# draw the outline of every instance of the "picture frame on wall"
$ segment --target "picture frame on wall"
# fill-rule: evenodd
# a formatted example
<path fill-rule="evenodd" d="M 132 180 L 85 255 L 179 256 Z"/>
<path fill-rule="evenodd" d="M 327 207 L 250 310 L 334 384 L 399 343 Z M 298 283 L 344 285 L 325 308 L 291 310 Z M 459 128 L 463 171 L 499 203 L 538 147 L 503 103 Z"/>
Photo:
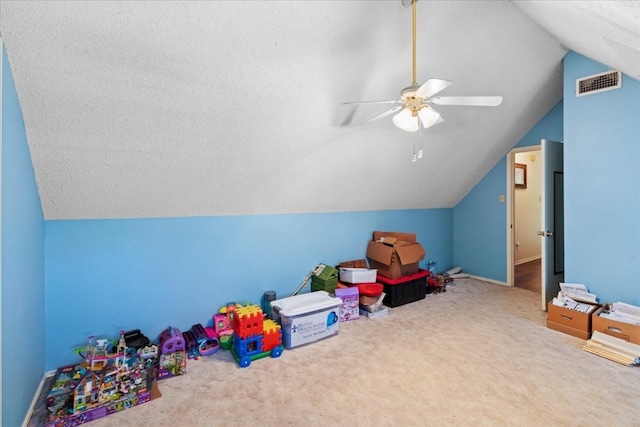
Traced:
<path fill-rule="evenodd" d="M 526 179 L 527 175 L 526 170 L 526 164 L 514 163 L 514 178 L 515 188 L 526 189 Z"/>

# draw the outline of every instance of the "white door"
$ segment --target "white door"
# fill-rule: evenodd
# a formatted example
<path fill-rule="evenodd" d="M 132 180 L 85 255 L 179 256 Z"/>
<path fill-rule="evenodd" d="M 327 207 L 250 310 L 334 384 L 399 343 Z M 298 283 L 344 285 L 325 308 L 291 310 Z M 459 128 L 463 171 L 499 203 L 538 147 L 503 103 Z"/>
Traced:
<path fill-rule="evenodd" d="M 541 301 L 543 310 L 547 310 L 547 304 L 559 291 L 559 283 L 564 281 L 564 214 L 563 169 L 563 143 L 542 139 L 541 148 L 543 161 L 542 174 L 542 208 L 541 229 L 538 234 L 542 240 L 541 244 L 542 252 L 542 270 Z"/>

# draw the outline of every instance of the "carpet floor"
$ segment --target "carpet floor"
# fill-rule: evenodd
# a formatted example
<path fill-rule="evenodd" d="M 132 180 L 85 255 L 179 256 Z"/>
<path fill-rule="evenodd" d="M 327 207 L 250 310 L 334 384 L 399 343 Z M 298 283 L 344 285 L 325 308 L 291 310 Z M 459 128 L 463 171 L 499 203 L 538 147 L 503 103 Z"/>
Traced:
<path fill-rule="evenodd" d="M 280 358 L 255 360 L 248 368 L 240 368 L 228 351 L 221 350 L 211 356 L 188 362 L 186 375 L 159 381 L 161 397 L 144 404 L 89 423 L 91 427 L 152 425 L 157 426 L 238 426 L 242 425 L 387 426 L 411 425 L 484 426 L 585 426 L 601 423 L 618 426 L 640 426 L 640 370 L 636 367 L 626 367 L 581 350 L 585 341 L 545 328 L 546 314 L 540 310 L 540 294 L 525 290 L 501 286 L 470 278 L 456 280 L 444 293 L 430 294 L 423 300 L 390 309 L 387 316 L 376 319 L 361 318 L 341 324 L 338 335 L 284 352 Z"/>

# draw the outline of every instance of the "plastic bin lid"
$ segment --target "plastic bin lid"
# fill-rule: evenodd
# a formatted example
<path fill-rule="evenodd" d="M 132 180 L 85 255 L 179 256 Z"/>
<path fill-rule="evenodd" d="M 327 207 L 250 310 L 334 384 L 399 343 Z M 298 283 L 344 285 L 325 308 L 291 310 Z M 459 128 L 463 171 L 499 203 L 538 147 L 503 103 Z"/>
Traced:
<path fill-rule="evenodd" d="M 301 294 L 276 300 L 271 302 L 271 307 L 275 310 L 282 316 L 291 317 L 315 311 L 339 307 L 343 303 L 339 298 L 330 296 L 328 292 L 322 290 Z"/>
<path fill-rule="evenodd" d="M 383 289 L 383 285 L 378 283 L 362 283 L 358 285 L 360 295 L 373 297 L 378 296 L 382 293 Z"/>

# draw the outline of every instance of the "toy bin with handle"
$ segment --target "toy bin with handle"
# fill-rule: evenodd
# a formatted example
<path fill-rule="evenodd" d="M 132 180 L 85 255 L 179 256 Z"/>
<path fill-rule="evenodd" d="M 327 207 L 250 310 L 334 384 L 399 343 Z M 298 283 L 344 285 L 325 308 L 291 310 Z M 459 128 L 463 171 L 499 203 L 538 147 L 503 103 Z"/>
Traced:
<path fill-rule="evenodd" d="M 315 291 L 272 301 L 271 305 L 276 320 L 281 323 L 283 335 L 283 342 L 285 349 L 290 349 L 317 341 L 337 334 L 339 330 L 339 315 L 342 302 L 339 298 L 332 296 L 327 291 Z"/>

